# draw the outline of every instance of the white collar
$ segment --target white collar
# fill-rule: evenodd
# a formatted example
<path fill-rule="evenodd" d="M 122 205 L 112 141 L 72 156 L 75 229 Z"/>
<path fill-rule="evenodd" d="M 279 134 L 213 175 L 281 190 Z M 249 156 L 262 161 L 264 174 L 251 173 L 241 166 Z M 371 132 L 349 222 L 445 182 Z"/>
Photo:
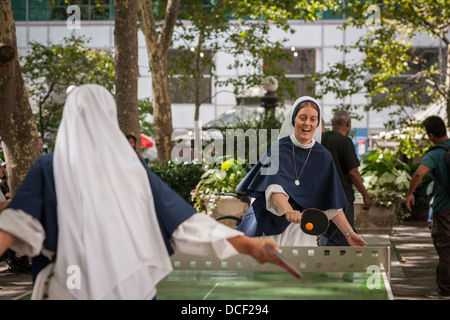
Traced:
<path fill-rule="evenodd" d="M 294 144 L 295 145 L 302 148 L 307 149 L 313 147 L 316 141 L 313 137 L 311 143 L 307 144 L 302 144 L 296 139 L 295 134 L 291 134 L 290 136 L 291 140 Z"/>

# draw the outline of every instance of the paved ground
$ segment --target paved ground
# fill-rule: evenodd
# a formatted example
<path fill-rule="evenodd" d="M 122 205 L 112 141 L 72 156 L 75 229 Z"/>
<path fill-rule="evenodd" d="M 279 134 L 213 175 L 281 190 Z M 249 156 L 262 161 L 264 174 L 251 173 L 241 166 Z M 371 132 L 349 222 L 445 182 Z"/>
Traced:
<path fill-rule="evenodd" d="M 436 281 L 435 272 L 438 261 L 438 257 L 431 238 L 430 231 L 425 223 L 419 224 L 416 223 L 397 227 L 394 232 L 390 237 L 391 246 L 394 255 L 391 261 L 391 286 L 395 300 L 426 300 L 425 294 L 436 290 Z"/>
<path fill-rule="evenodd" d="M 435 290 L 435 270 L 438 260 L 438 258 L 432 242 L 429 229 L 425 223 L 410 223 L 402 225 L 396 226 L 392 234 L 371 234 L 363 235 L 369 245 L 376 246 L 391 246 L 391 286 L 395 300 L 426 300 L 425 293 L 430 292 Z M 11 300 L 31 290 L 31 274 L 16 274 L 6 271 L 7 267 L 4 262 L 0 262 L 0 300 Z"/>
<path fill-rule="evenodd" d="M 32 286 L 32 278 L 31 274 L 27 274 L 21 273 L 18 274 L 8 271 L 8 266 L 3 260 L 0 264 L 0 300 L 10 300 L 15 298 L 25 293 L 30 291 Z"/>

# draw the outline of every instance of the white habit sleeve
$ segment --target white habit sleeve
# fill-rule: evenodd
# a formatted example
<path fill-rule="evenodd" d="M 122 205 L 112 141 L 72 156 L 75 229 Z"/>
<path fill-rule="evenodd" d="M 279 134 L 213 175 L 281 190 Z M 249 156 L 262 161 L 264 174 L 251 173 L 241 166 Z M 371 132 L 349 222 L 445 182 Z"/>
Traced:
<path fill-rule="evenodd" d="M 289 195 L 286 193 L 281 185 L 274 184 L 270 184 L 267 188 L 265 192 L 266 203 L 266 207 L 268 211 L 278 216 L 282 216 L 283 212 L 276 207 L 271 198 L 272 193 L 281 193 L 285 195 L 287 200 L 289 199 Z"/>
<path fill-rule="evenodd" d="M 203 256 L 215 254 L 219 259 L 224 260 L 239 253 L 226 239 L 243 235 L 243 233 L 228 227 L 216 221 L 212 218 L 202 213 L 196 213 L 177 227 L 172 235 L 172 243 L 175 249 L 184 253 Z"/>
<path fill-rule="evenodd" d="M 40 222 L 32 216 L 21 210 L 15 209 L 8 209 L 8 208 L 0 213 L 0 229 L 13 235 L 16 239 L 10 247 L 13 250 L 31 257 L 36 256 L 41 252 L 43 246 L 43 242 L 45 238 L 45 232 Z"/>

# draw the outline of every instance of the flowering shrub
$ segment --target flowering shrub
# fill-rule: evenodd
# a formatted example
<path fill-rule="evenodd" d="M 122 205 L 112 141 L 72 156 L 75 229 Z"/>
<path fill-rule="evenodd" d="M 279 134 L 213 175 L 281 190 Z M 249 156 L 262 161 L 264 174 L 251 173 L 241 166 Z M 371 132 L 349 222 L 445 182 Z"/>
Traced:
<path fill-rule="evenodd" d="M 195 189 L 191 193 L 192 200 L 194 204 L 194 208 L 199 212 L 203 212 L 210 215 L 217 204 L 217 199 L 219 194 L 234 193 L 237 186 L 245 176 L 247 174 L 247 170 L 244 164 L 232 158 L 231 158 L 221 163 L 215 163 L 212 167 L 208 168 L 204 174 L 201 177 Z M 203 199 L 205 195 L 209 195 L 209 201 L 208 212 Z"/>
<path fill-rule="evenodd" d="M 409 166 L 403 162 L 395 158 L 391 155 L 380 151 L 369 151 L 361 157 L 360 173 L 365 187 L 375 205 L 380 207 L 391 208 L 395 205 L 400 218 L 406 218 L 409 214 L 405 209 L 403 205 L 406 199 L 406 195 L 409 185 L 411 179 Z"/>

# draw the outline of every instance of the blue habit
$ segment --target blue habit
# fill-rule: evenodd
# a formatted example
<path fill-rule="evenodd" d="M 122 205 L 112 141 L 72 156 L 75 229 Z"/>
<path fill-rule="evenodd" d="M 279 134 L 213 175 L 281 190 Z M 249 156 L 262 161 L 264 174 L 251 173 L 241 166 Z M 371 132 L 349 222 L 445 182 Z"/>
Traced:
<path fill-rule="evenodd" d="M 291 138 L 287 136 L 273 143 L 267 152 L 240 183 L 237 188 L 255 199 L 243 219 L 238 229 L 249 236 L 276 235 L 282 233 L 290 223 L 283 217 L 279 217 L 266 210 L 265 191 L 270 184 L 277 184 L 282 186 L 284 190 L 289 196 L 289 202 L 294 210 L 302 211 L 308 208 L 316 208 L 322 210 L 345 208 L 348 204 L 331 155 L 326 148 L 317 142 L 313 146 L 308 160 L 299 179 L 300 185 L 295 185 L 296 175 L 293 158 L 293 145 Z M 294 145 L 295 162 L 297 174 L 300 174 L 310 149 L 305 149 Z"/>
<path fill-rule="evenodd" d="M 57 219 L 57 202 L 53 171 L 53 154 L 41 156 L 35 163 L 20 186 L 8 208 L 19 209 L 31 215 L 40 221 L 46 233 L 46 238 L 43 244 L 44 248 L 57 253 L 58 226 Z M 162 180 L 149 169 L 145 163 L 141 160 L 147 172 L 153 195 L 155 208 L 159 224 L 169 256 L 173 253 L 169 240 L 174 230 L 184 221 L 197 212 L 174 191 L 167 186 Z M 39 272 L 50 262 L 48 258 L 41 254 L 33 258 L 32 265 L 33 281 Z"/>

